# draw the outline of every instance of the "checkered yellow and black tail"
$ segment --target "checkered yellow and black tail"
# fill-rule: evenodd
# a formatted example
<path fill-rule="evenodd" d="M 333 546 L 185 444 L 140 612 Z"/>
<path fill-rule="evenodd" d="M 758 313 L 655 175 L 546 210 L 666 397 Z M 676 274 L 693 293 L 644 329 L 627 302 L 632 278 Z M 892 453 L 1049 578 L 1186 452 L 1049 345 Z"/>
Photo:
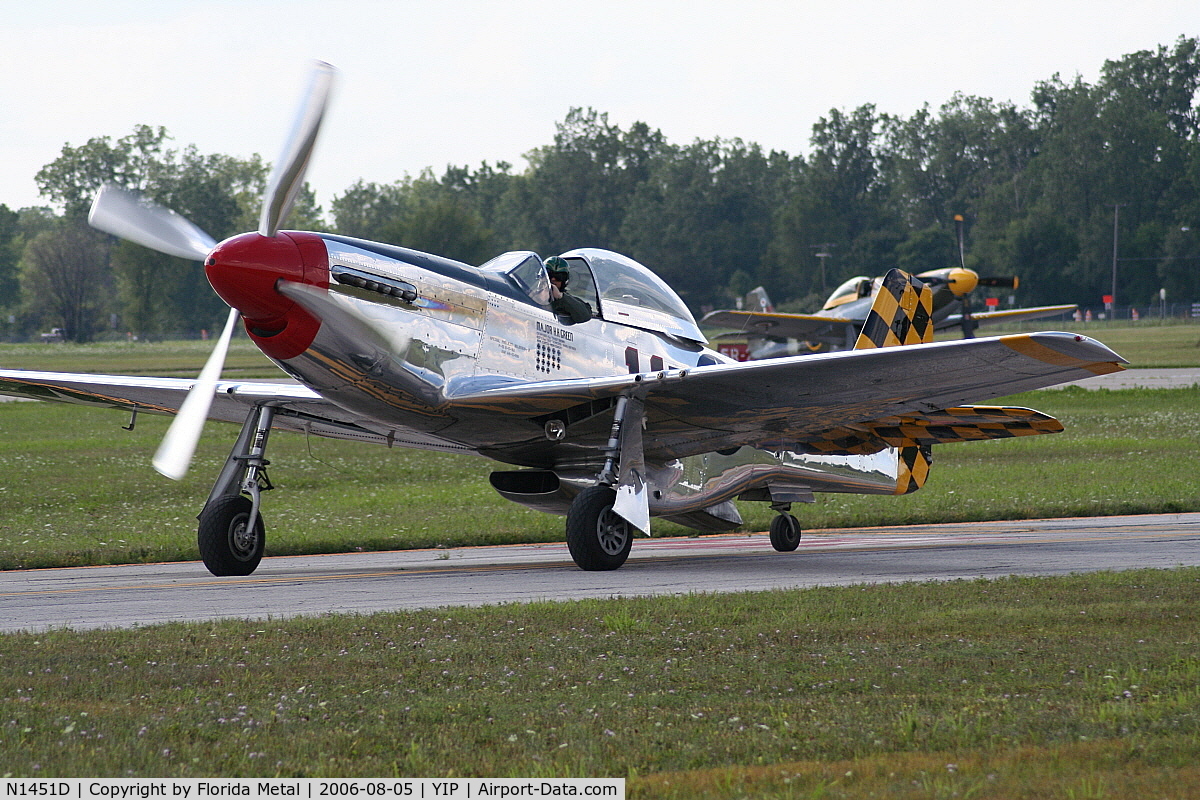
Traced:
<path fill-rule="evenodd" d="M 932 304 L 933 300 L 932 290 L 920 280 L 898 269 L 892 269 L 884 277 L 855 346 L 856 350 L 927 343 L 933 340 Z M 897 447 L 898 470 L 896 494 L 906 494 L 916 491 L 926 482 L 932 463 L 932 450 L 928 443 Z"/>
<path fill-rule="evenodd" d="M 855 350 L 927 343 L 933 340 L 932 306 L 933 302 L 932 290 L 920 280 L 898 269 L 892 269 L 884 277 L 854 348 Z"/>
<path fill-rule="evenodd" d="M 930 445 L 920 445 L 897 448 L 898 471 L 896 488 L 893 494 L 900 495 L 915 492 L 923 486 L 929 475 L 932 465 L 932 450 Z"/>

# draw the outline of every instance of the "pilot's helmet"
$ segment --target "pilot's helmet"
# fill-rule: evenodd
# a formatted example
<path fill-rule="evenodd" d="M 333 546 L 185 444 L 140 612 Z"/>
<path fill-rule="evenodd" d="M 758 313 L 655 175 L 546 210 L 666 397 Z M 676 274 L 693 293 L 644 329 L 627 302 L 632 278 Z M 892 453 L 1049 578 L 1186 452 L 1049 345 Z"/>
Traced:
<path fill-rule="evenodd" d="M 552 256 L 545 261 L 545 266 L 550 278 L 562 280 L 564 286 L 569 282 L 570 272 L 569 267 L 566 261 L 562 258 L 558 256 Z"/>

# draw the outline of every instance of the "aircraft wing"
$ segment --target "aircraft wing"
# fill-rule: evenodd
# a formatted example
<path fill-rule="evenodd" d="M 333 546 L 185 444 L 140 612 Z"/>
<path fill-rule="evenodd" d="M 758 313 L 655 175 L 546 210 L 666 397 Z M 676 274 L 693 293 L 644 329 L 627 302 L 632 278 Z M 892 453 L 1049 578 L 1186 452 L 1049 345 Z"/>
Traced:
<path fill-rule="evenodd" d="M 417 448 L 521 456 L 517 463 L 554 462 L 554 449 L 569 446 L 595 452 L 606 443 L 616 397 L 631 393 L 645 402 L 645 456 L 660 461 L 740 446 L 820 452 L 862 452 L 907 439 L 924 443 L 982 438 L 979 431 L 997 427 L 1014 431 L 1031 424 L 1008 413 L 962 412 L 960 406 L 1122 369 L 1123 359 L 1098 341 L 1068 333 L 1035 333 L 724 364 L 643 374 L 547 381 L 469 382 L 448 398 L 449 415 L 459 417 L 471 432 L 454 444 L 440 437 L 398 433 L 348 412 L 304 386 L 288 383 L 221 381 L 208 417 L 240 424 L 254 404 L 269 403 L 277 408 L 273 427 L 316 435 Z M 0 369 L 0 394 L 162 414 L 175 414 L 194 380 Z M 549 442 L 541 427 L 555 418 L 568 426 L 565 442 Z"/>
<path fill-rule="evenodd" d="M 326 437 L 437 450 L 468 450 L 451 446 L 441 440 L 417 436 L 401 438 L 367 420 L 357 418 L 306 387 L 289 381 L 219 381 L 208 418 L 225 422 L 242 423 L 253 405 L 266 403 L 277 407 L 272 427 Z M 161 415 L 176 413 L 195 381 L 190 379 L 137 377 L 113 375 L 12 370 L 0 370 L 0 394 L 21 398 L 63 402 Z"/>
<path fill-rule="evenodd" d="M 836 345 L 846 344 L 846 326 L 852 326 L 856 332 L 863 322 L 841 317 L 820 316 L 816 315 L 718 310 L 709 313 L 702 318 L 701 324 L 716 327 L 734 329 L 743 334 L 783 339 L 789 338 L 813 342 L 818 341 Z"/>
<path fill-rule="evenodd" d="M 566 442 L 579 441 L 577 435 L 601 441 L 611 417 L 612 398 L 627 392 L 644 398 L 646 426 L 643 436 L 646 458 L 664 460 L 745 445 L 768 449 L 834 452 L 847 431 L 865 431 L 885 444 L 890 441 L 873 433 L 880 426 L 904 425 L 947 426 L 945 411 L 1007 395 L 1121 370 L 1125 359 L 1091 338 L 1065 333 L 1036 333 L 753 361 L 631 376 L 504 385 L 452 398 L 455 407 L 521 415 L 542 424 L 555 418 L 567 424 Z M 988 437 L 966 434 L 936 439 L 946 441 Z M 978 430 L 995 421 L 980 419 L 974 424 Z"/>
<path fill-rule="evenodd" d="M 1079 307 L 1075 304 L 990 311 L 972 312 L 971 318 L 978 325 L 1053 317 L 1072 312 Z M 941 330 L 960 327 L 962 323 L 962 314 L 953 314 L 935 323 L 935 330 Z"/>

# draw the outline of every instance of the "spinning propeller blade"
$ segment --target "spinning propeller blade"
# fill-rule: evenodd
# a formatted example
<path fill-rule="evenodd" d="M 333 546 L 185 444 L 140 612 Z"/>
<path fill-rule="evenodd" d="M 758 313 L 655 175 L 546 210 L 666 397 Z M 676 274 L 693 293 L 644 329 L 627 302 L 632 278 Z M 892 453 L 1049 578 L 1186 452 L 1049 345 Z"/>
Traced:
<path fill-rule="evenodd" d="M 953 216 L 956 227 L 956 235 L 958 248 L 960 259 L 960 267 L 966 270 L 965 259 L 965 222 L 964 218 L 960 213 Z"/>
<path fill-rule="evenodd" d="M 97 193 L 88 216 L 89 224 L 98 229 L 166 254 L 195 261 L 203 261 L 216 242 L 209 235 L 179 214 L 135 193 L 107 183 Z"/>
<path fill-rule="evenodd" d="M 978 283 L 979 286 L 999 288 L 1016 289 L 1020 286 L 1018 276 L 1002 277 L 991 276 L 993 277 L 980 277 Z"/>
<path fill-rule="evenodd" d="M 187 473 L 211 405 L 238 315 L 237 309 L 231 309 L 223 331 L 207 361 L 184 401 L 153 458 L 153 464 L 156 470 L 165 476 L 177 480 L 182 479 Z"/>
<path fill-rule="evenodd" d="M 89 215 L 89 223 L 96 228 L 166 254 L 203 262 L 216 245 L 211 236 L 177 213 L 135 193 L 110 184 L 103 187 L 97 194 Z M 259 229 L 261 236 L 274 237 L 293 206 L 303 181 L 330 95 L 335 71 L 329 64 L 317 62 L 281 156 L 272 169 L 263 199 Z M 155 470 L 177 481 L 186 475 L 210 408 L 239 313 L 238 308 L 232 308 L 223 331 L 207 361 L 185 399 L 153 459 Z"/>
<path fill-rule="evenodd" d="M 291 210 L 303 182 L 305 172 L 317 138 L 331 91 L 335 69 L 327 63 L 317 61 L 309 86 L 303 97 L 291 132 L 279 157 L 273 167 L 263 200 L 258 231 L 262 236 L 273 237 Z"/>
<path fill-rule="evenodd" d="M 966 292 L 961 296 L 962 312 L 961 328 L 963 333 L 963 337 L 968 339 L 974 338 L 975 322 L 971 315 L 971 292 Z M 958 249 L 960 258 L 960 267 L 965 270 L 965 219 L 960 213 L 954 216 Z"/>

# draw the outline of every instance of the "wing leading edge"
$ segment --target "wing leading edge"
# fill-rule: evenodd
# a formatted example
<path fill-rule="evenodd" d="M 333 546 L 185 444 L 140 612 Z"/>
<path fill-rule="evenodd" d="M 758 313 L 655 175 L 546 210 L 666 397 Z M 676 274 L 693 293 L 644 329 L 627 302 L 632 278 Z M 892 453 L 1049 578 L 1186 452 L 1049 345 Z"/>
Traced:
<path fill-rule="evenodd" d="M 866 452 L 900 444 L 957 441 L 1049 431 L 1055 423 L 1007 412 L 961 411 L 969 404 L 1123 369 L 1121 357 L 1096 340 L 1068 333 L 1038 333 L 833 353 L 600 378 L 516 383 L 446 397 L 448 414 L 522 422 L 532 432 L 554 418 L 566 423 L 566 443 L 601 448 L 604 442 L 578 441 L 574 435 L 605 419 L 615 399 L 623 394 L 640 397 L 645 405 L 645 456 L 660 461 L 747 445 L 765 449 L 816 452 Z M 429 449 L 472 451 L 476 443 L 418 434 L 388 430 L 352 414 L 304 386 L 286 383 L 221 381 L 208 418 L 240 424 L 253 404 L 270 404 L 277 409 L 274 427 L 325 436 Z M 182 379 L 0 370 L 0 394 L 164 414 L 175 414 L 194 381 Z M 506 445 L 493 439 L 486 449 L 501 455 Z M 528 448 L 528 437 L 513 445 Z M 542 448 L 557 446 L 542 439 Z"/>
<path fill-rule="evenodd" d="M 1037 333 L 726 364 L 616 378 L 531 383 L 508 386 L 450 398 L 453 406 L 566 422 L 568 441 L 574 422 L 590 419 L 605 401 L 625 393 L 643 397 L 646 411 L 645 457 L 666 460 L 744 445 L 768 449 L 835 451 L 848 426 L 883 447 L 908 437 L 921 442 L 930 436 L 903 437 L 885 431 L 890 428 L 915 425 L 934 430 L 948 422 L 945 416 L 969 404 L 1123 369 L 1124 359 L 1096 340 L 1068 333 Z M 1019 415 L 1003 414 L 1005 423 L 981 413 L 960 413 L 952 426 L 960 432 L 938 438 L 940 442 L 990 437 L 972 431 L 992 431 L 1002 437 L 1023 426 Z"/>
<path fill-rule="evenodd" d="M 267 404 L 276 408 L 273 428 L 333 438 L 439 450 L 467 450 L 441 440 L 407 433 L 401 436 L 353 416 L 307 387 L 289 382 L 229 381 L 218 381 L 214 400 L 208 414 L 208 419 L 241 424 L 253 406 Z M 0 370 L 0 394 L 23 398 L 120 409 L 132 412 L 168 415 L 177 413 L 195 379 L 141 377 L 80 373 L 64 373 L 20 370 Z"/>

